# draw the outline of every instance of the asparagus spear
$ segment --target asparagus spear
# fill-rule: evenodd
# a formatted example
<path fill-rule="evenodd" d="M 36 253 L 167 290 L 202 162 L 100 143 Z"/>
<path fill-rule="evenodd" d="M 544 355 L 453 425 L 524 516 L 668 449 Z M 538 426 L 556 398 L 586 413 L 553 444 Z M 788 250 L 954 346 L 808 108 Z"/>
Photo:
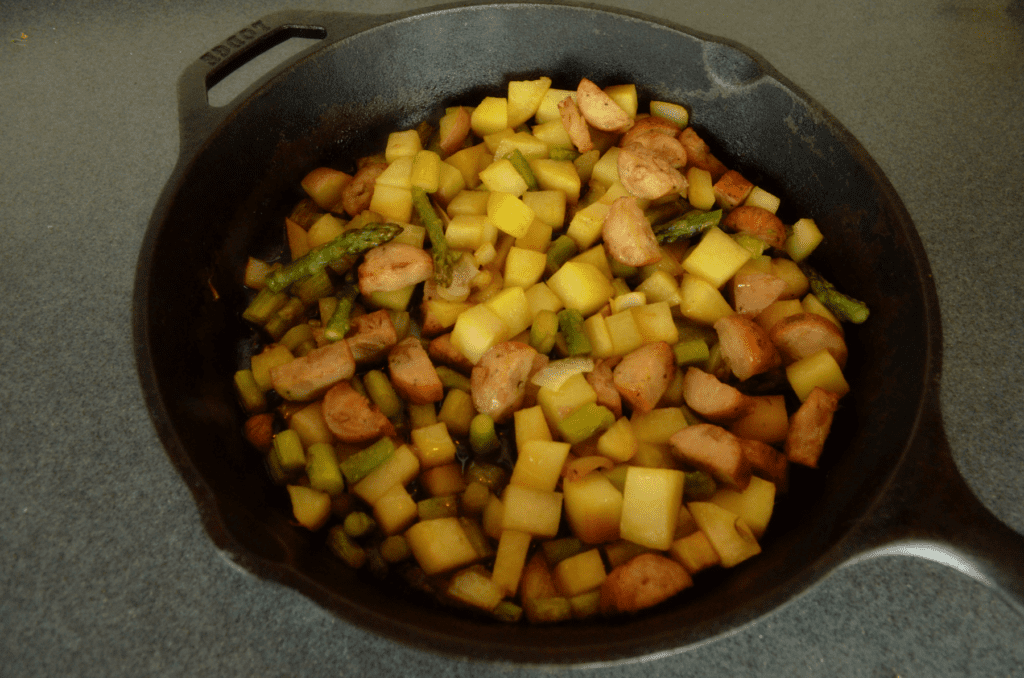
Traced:
<path fill-rule="evenodd" d="M 711 475 L 702 471 L 685 472 L 684 486 L 685 490 L 684 492 L 686 501 L 708 501 L 717 489 L 717 484 Z"/>
<path fill-rule="evenodd" d="M 529 190 L 538 190 L 539 186 L 536 178 L 525 157 L 519 149 L 514 149 L 511 153 L 506 156 L 526 183 Z"/>
<path fill-rule="evenodd" d="M 395 447 L 390 438 L 385 437 L 368 447 L 346 458 L 339 465 L 344 476 L 350 487 L 355 484 L 391 457 L 394 453 Z"/>
<path fill-rule="evenodd" d="M 578 254 L 579 250 L 575 241 L 569 235 L 561 235 L 551 244 L 547 252 L 546 272 L 551 275 L 555 272 L 567 261 Z"/>
<path fill-rule="evenodd" d="M 434 209 L 427 194 L 422 188 L 413 186 L 412 190 L 413 204 L 431 242 L 432 253 L 434 262 L 435 282 L 443 287 L 448 287 L 452 280 L 452 271 L 457 258 L 449 249 L 444 233 L 443 224 Z"/>
<path fill-rule="evenodd" d="M 324 336 L 328 341 L 335 342 L 344 338 L 350 329 L 350 317 L 352 306 L 359 292 L 354 285 L 346 284 L 337 296 L 338 302 L 324 329 Z"/>
<path fill-rule="evenodd" d="M 558 312 L 559 329 L 564 337 L 568 351 L 568 355 L 573 356 L 588 355 L 592 349 L 589 339 L 584 329 L 584 320 L 580 311 L 573 309 L 564 309 Z"/>
<path fill-rule="evenodd" d="M 722 209 L 709 212 L 692 212 L 657 228 L 655 235 L 659 243 L 665 244 L 688 239 L 700 234 L 718 224 L 722 215 Z"/>
<path fill-rule="evenodd" d="M 319 272 L 330 263 L 347 255 L 359 254 L 391 240 L 403 230 L 402 226 L 395 224 L 382 224 L 369 227 L 347 231 L 333 240 L 312 250 L 305 255 L 267 276 L 267 289 L 273 292 L 282 290 L 301 279 Z"/>
<path fill-rule="evenodd" d="M 802 263 L 799 266 L 808 279 L 811 291 L 817 299 L 842 321 L 846 321 L 856 324 L 860 324 L 866 321 L 870 313 L 868 305 L 839 291 L 817 271 L 808 264 Z"/>
<path fill-rule="evenodd" d="M 496 433 L 494 420 L 488 415 L 484 413 L 479 413 L 475 415 L 470 424 L 469 439 L 471 447 L 476 454 L 488 454 L 500 450 L 500 441 Z"/>

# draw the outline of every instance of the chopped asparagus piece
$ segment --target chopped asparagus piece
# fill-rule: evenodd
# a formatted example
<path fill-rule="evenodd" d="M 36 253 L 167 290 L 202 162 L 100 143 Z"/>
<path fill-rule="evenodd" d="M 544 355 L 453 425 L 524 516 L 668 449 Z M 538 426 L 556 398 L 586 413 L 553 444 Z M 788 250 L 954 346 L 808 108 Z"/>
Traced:
<path fill-rule="evenodd" d="M 391 458 L 395 451 L 395 447 L 390 438 L 384 437 L 369 447 L 353 454 L 340 463 L 341 470 L 350 486 L 358 482 L 381 464 Z"/>
<path fill-rule="evenodd" d="M 676 365 L 680 367 L 692 365 L 704 365 L 710 356 L 708 345 L 704 340 L 699 338 L 686 341 L 681 341 L 673 346 L 673 352 L 675 357 Z"/>
<path fill-rule="evenodd" d="M 457 517 L 459 507 L 457 495 L 446 496 L 430 497 L 417 502 L 417 510 L 419 520 L 429 520 L 442 518 Z"/>
<path fill-rule="evenodd" d="M 544 309 L 539 311 L 535 317 L 530 332 L 529 343 L 538 353 L 548 354 L 554 349 L 559 327 L 558 314 L 548 309 Z"/>
<path fill-rule="evenodd" d="M 343 523 L 344 532 L 350 537 L 355 538 L 359 538 L 365 536 L 374 530 L 377 525 L 375 520 L 368 514 L 362 511 L 354 511 L 346 516 Z"/>
<path fill-rule="evenodd" d="M 431 247 L 434 264 L 434 274 L 436 283 L 443 287 L 448 287 L 452 281 L 452 272 L 458 256 L 450 251 L 445 237 L 443 224 L 433 207 L 427 194 L 422 188 L 413 186 L 412 189 L 413 205 L 426 231 L 431 243 Z"/>
<path fill-rule="evenodd" d="M 341 473 L 333 446 L 327 443 L 315 443 L 308 448 L 307 455 L 306 474 L 310 481 L 310 487 L 334 496 L 340 494 L 344 489 L 344 479 Z"/>
<path fill-rule="evenodd" d="M 234 380 L 236 391 L 245 411 L 249 413 L 261 412 L 266 409 L 267 405 L 266 397 L 264 393 L 256 382 L 251 370 L 240 370 L 235 373 Z"/>
<path fill-rule="evenodd" d="M 722 209 L 709 212 L 694 211 L 657 228 L 655 234 L 659 243 L 666 244 L 692 238 L 708 230 L 714 226 L 717 226 L 722 216 Z"/>
<path fill-rule="evenodd" d="M 246 320 L 256 325 L 264 325 L 288 302 L 289 296 L 286 292 L 274 292 L 264 287 L 254 298 L 243 312 L 242 317 Z"/>
<path fill-rule="evenodd" d="M 285 429 L 274 436 L 274 443 L 271 453 L 274 457 L 275 464 L 288 479 L 294 478 L 305 471 L 306 461 L 305 452 L 301 440 L 296 432 L 291 429 Z"/>
<path fill-rule="evenodd" d="M 293 289 L 294 294 L 307 306 L 316 302 L 321 298 L 333 295 L 335 291 L 333 282 L 325 268 L 297 282 Z"/>
<path fill-rule="evenodd" d="M 686 501 L 708 501 L 717 489 L 717 484 L 711 475 L 702 471 L 685 472 L 684 487 L 684 495 Z"/>
<path fill-rule="evenodd" d="M 584 319 L 582 313 L 575 309 L 564 309 L 558 312 L 559 329 L 564 336 L 569 356 L 589 355 L 592 349 L 589 338 L 584 329 Z"/>
<path fill-rule="evenodd" d="M 565 538 L 554 539 L 542 542 L 541 547 L 549 566 L 553 567 L 563 560 L 582 552 L 587 548 L 580 539 L 573 537 L 563 537 Z"/>
<path fill-rule="evenodd" d="M 509 153 L 506 157 L 527 184 L 529 190 L 538 190 L 539 186 L 536 178 L 525 157 L 518 148 Z"/>
<path fill-rule="evenodd" d="M 352 306 L 358 295 L 358 289 L 353 285 L 347 283 L 337 295 L 337 303 L 324 329 L 324 337 L 331 342 L 339 341 L 346 336 L 351 326 L 350 322 Z"/>
<path fill-rule="evenodd" d="M 359 254 L 391 240 L 403 230 L 402 226 L 395 224 L 380 224 L 347 231 L 333 240 L 313 249 L 305 255 L 267 276 L 267 289 L 273 292 L 277 292 L 306 277 L 322 271 L 325 266 L 347 255 Z"/>
<path fill-rule="evenodd" d="M 444 389 L 458 389 L 469 393 L 471 390 L 470 383 L 470 379 L 461 373 L 451 368 L 439 364 L 435 369 Z"/>
<path fill-rule="evenodd" d="M 328 533 L 327 542 L 328 548 L 351 567 L 357 569 L 363 566 L 366 561 L 367 557 L 366 551 L 358 544 L 346 533 L 340 524 L 331 528 Z"/>
<path fill-rule="evenodd" d="M 371 370 L 364 375 L 363 382 L 370 399 L 388 419 L 394 419 L 402 415 L 405 405 L 395 390 L 387 375 L 380 370 Z"/>
<path fill-rule="evenodd" d="M 495 428 L 495 423 L 492 417 L 484 413 L 478 413 L 471 421 L 470 425 L 469 438 L 471 449 L 477 454 L 488 454 L 500 450 L 500 443 Z"/>
<path fill-rule="evenodd" d="M 578 254 L 579 251 L 578 246 L 574 239 L 567 235 L 561 235 L 551 244 L 547 252 L 547 256 L 546 273 L 550 275 L 554 273 L 567 261 Z"/>
<path fill-rule="evenodd" d="M 564 161 L 573 161 L 581 155 L 576 149 L 569 146 L 554 146 L 550 148 L 549 155 L 550 159 Z"/>
<path fill-rule="evenodd" d="M 856 324 L 860 324 L 866 321 L 870 313 L 868 305 L 837 290 L 832 283 L 823 278 L 820 273 L 806 263 L 800 263 L 800 268 L 808 278 L 811 290 L 815 297 L 842 321 L 846 321 Z"/>
<path fill-rule="evenodd" d="M 464 474 L 464 478 L 468 486 L 473 482 L 477 482 L 485 486 L 496 495 L 501 493 L 509 479 L 509 472 L 502 467 L 496 464 L 472 461 L 467 468 Z"/>
<path fill-rule="evenodd" d="M 585 403 L 574 410 L 557 424 L 558 430 L 565 441 L 573 445 L 588 439 L 594 435 L 611 427 L 615 421 L 615 416 L 608 408 L 594 403 Z"/>

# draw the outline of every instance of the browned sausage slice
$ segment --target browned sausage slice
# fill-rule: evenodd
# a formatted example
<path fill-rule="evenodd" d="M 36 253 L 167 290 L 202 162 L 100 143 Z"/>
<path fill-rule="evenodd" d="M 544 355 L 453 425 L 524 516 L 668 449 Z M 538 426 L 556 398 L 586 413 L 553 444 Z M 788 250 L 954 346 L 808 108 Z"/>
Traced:
<path fill-rule="evenodd" d="M 342 442 L 357 443 L 373 441 L 385 436 L 395 436 L 396 432 L 393 425 L 382 412 L 365 397 L 353 388 L 348 381 L 342 381 L 330 389 L 324 396 L 323 411 L 325 422 L 333 434 Z"/>
<path fill-rule="evenodd" d="M 523 405 L 526 394 L 527 383 L 532 375 L 547 364 L 548 358 L 530 346 L 517 341 L 505 341 L 497 344 L 487 351 L 473 369 L 471 375 L 471 388 L 474 405 L 478 412 L 488 414 L 496 422 L 504 421 Z"/>
<path fill-rule="evenodd" d="M 613 381 L 617 391 L 631 406 L 634 413 L 645 413 L 655 408 L 674 378 L 676 366 L 672 349 L 665 341 L 646 344 L 625 355 L 613 371 Z"/>
<path fill-rule="evenodd" d="M 429 404 L 442 400 L 444 394 L 442 384 L 428 354 L 418 337 L 410 336 L 395 345 L 388 354 L 388 362 L 391 381 L 398 393 L 408 402 L 419 405 Z"/>

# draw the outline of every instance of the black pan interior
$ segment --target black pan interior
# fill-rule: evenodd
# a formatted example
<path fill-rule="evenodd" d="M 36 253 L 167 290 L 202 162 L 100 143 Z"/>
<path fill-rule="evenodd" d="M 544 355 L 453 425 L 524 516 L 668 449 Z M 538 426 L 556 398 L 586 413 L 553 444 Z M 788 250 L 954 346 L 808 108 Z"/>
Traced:
<path fill-rule="evenodd" d="M 159 432 L 170 455 L 195 494 L 213 540 L 241 564 L 260 575 L 293 586 L 353 622 L 420 647 L 487 659 L 549 663 L 593 663 L 673 651 L 742 626 L 795 596 L 843 560 L 843 538 L 879 495 L 912 436 L 935 358 L 938 328 L 927 264 L 906 210 L 874 163 L 837 122 L 755 57 L 733 46 L 630 16 L 577 7 L 501 5 L 447 10 L 402 19 L 336 42 L 293 66 L 239 106 L 190 159 L 183 158 L 158 205 L 140 261 L 136 303 L 136 334 L 140 373 Z M 283 217 L 300 197 L 298 182 L 310 168 L 326 164 L 349 170 L 353 157 L 381 150 L 389 130 L 410 128 L 454 104 L 472 104 L 485 95 L 503 95 L 506 81 L 550 75 L 556 87 L 573 88 L 584 75 L 601 85 L 636 82 L 643 103 L 656 98 L 690 106 L 693 123 L 727 164 L 783 198 L 783 221 L 812 216 L 827 236 L 812 262 L 843 289 L 870 303 L 870 323 L 848 330 L 850 385 L 819 471 L 798 469 L 763 541 L 764 554 L 731 570 L 699 575 L 695 587 L 669 603 L 631 618 L 539 628 L 501 625 L 450 611 L 355 575 L 324 551 L 322 536 L 306 534 L 289 524 L 284 493 L 269 483 L 258 459 L 239 434 L 243 419 L 230 387 L 240 345 L 252 332 L 238 317 L 244 301 L 238 282 L 247 256 L 279 244 Z"/>

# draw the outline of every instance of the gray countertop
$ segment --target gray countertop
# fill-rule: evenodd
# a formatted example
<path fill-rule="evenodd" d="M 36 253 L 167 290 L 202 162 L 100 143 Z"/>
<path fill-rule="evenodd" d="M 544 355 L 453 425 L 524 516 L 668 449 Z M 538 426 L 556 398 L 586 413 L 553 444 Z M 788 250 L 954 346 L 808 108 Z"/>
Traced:
<path fill-rule="evenodd" d="M 965 575 L 926 560 L 878 557 L 840 570 L 795 601 L 730 636 L 678 655 L 640 664 L 577 671 L 476 665 L 435 656 L 374 637 L 333 617 L 299 594 L 241 572 L 220 556 L 205 533 L 190 493 L 165 455 L 149 420 L 136 376 L 130 329 L 133 276 L 143 232 L 179 152 L 175 83 L 182 71 L 208 49 L 281 5 L 269 1 L 3 3 L 0 53 L 0 212 L 3 222 L 0 327 L 0 676 L 350 675 L 841 676 L 1024 676 L 1024 621 L 999 596 Z M 681 2 L 607 2 L 746 44 L 833 113 L 860 140 L 888 176 L 914 219 L 933 269 L 944 325 L 943 415 L 955 460 L 972 489 L 995 516 L 1024 533 L 1024 386 L 1021 332 L 1024 327 L 1024 271 L 1018 242 L 1024 215 L 1024 9 L 1019 0 L 805 1 L 688 0 Z M 288 7 L 358 11 L 359 2 L 295 2 Z M 393 0 L 373 6 L 374 13 L 394 12 L 431 4 Z"/>

